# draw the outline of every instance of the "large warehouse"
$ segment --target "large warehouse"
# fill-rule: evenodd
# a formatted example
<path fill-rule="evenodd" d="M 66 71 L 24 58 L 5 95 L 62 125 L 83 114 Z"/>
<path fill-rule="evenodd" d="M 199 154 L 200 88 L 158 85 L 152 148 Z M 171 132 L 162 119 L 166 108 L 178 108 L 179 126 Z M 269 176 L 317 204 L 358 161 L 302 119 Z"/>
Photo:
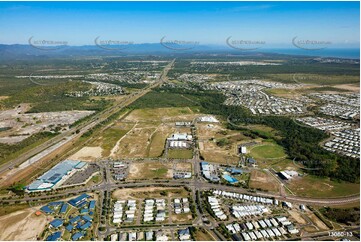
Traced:
<path fill-rule="evenodd" d="M 27 191 L 31 192 L 34 191 L 38 191 L 49 190 L 53 188 L 57 185 L 59 185 L 72 175 L 77 171 L 85 167 L 87 164 L 86 162 L 70 160 L 66 160 L 62 162 L 61 162 L 45 173 L 27 187 Z"/>

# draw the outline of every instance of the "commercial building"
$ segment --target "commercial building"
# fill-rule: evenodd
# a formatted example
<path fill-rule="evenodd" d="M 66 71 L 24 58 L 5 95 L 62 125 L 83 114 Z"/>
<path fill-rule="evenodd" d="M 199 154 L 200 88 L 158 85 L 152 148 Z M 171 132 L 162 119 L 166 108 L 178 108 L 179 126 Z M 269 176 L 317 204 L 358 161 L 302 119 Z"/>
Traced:
<path fill-rule="evenodd" d="M 50 190 L 59 186 L 67 179 L 71 176 L 76 172 L 84 168 L 87 164 L 86 162 L 76 161 L 70 160 L 66 160 L 56 165 L 33 182 L 25 189 L 29 192 Z"/>
<path fill-rule="evenodd" d="M 84 205 L 85 205 L 87 198 L 91 197 L 90 196 L 86 194 L 83 194 L 81 195 L 76 198 L 69 200 L 68 203 L 73 206 L 79 208 Z"/>
<path fill-rule="evenodd" d="M 218 176 L 218 170 L 216 165 L 210 164 L 207 162 L 201 162 L 201 168 L 203 176 L 207 179 L 213 182 L 219 182 L 220 180 L 220 178 Z"/>

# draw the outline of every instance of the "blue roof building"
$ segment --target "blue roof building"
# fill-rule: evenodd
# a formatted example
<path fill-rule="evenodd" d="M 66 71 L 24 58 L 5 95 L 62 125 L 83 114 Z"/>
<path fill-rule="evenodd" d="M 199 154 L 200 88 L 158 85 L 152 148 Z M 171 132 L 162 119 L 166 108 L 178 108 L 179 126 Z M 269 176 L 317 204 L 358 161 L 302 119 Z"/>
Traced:
<path fill-rule="evenodd" d="M 90 211 L 87 209 L 81 209 L 80 213 L 82 214 L 86 214 Z"/>
<path fill-rule="evenodd" d="M 93 210 L 95 207 L 96 201 L 95 200 L 91 200 L 89 203 L 89 207 L 87 207 L 91 210 Z"/>
<path fill-rule="evenodd" d="M 73 234 L 71 238 L 74 242 L 75 241 L 83 237 L 84 235 L 84 233 L 82 232 L 79 232 L 75 233 L 74 236 Z"/>
<path fill-rule="evenodd" d="M 68 229 L 69 233 L 71 231 L 74 229 L 74 226 L 70 224 L 65 227 L 67 231 Z"/>
<path fill-rule="evenodd" d="M 82 221 L 78 221 L 76 227 L 78 229 L 80 229 L 82 225 Z"/>
<path fill-rule="evenodd" d="M 228 182 L 232 184 L 238 182 L 238 180 L 233 177 L 232 177 L 228 175 L 223 175 L 222 177 Z"/>
<path fill-rule="evenodd" d="M 66 212 L 68 207 L 68 204 L 66 203 L 64 203 L 61 208 L 60 210 L 60 214 L 61 212 L 62 214 Z"/>
<path fill-rule="evenodd" d="M 243 172 L 243 170 L 242 169 L 232 168 L 227 168 L 226 170 L 232 174 L 233 175 L 242 174 Z"/>
<path fill-rule="evenodd" d="M 46 172 L 26 188 L 30 191 L 45 190 L 49 190 L 56 184 L 65 176 L 74 169 L 78 169 L 86 164 L 85 162 L 69 160 L 66 160 L 56 165 L 48 171 Z"/>
<path fill-rule="evenodd" d="M 76 216 L 76 217 L 70 219 L 69 222 L 69 223 L 73 224 L 77 222 L 77 221 L 81 219 L 81 217 L 80 216 Z"/>
<path fill-rule="evenodd" d="M 49 206 L 57 207 L 63 204 L 63 202 L 61 201 L 54 201 L 56 202 L 52 202 L 48 203 L 48 207 Z"/>
<path fill-rule="evenodd" d="M 250 157 L 250 158 L 247 159 L 247 162 L 251 164 L 256 164 L 256 160 Z"/>
<path fill-rule="evenodd" d="M 46 238 L 46 241 L 56 241 L 60 239 L 61 237 L 61 232 L 59 231 L 57 232 L 56 232 L 50 235 Z"/>
<path fill-rule="evenodd" d="M 80 227 L 79 229 L 84 230 L 88 229 L 92 224 L 91 222 L 87 222 L 81 226 Z"/>
<path fill-rule="evenodd" d="M 92 218 L 86 215 L 85 215 L 81 217 L 83 218 L 82 219 L 86 221 L 92 221 Z"/>
<path fill-rule="evenodd" d="M 51 220 L 50 224 L 53 228 L 57 228 L 63 225 L 63 220 L 59 219 L 56 219 L 52 221 Z"/>
<path fill-rule="evenodd" d="M 47 206 L 44 206 L 40 208 L 40 210 L 47 214 L 48 214 L 54 213 L 54 210 Z"/>
<path fill-rule="evenodd" d="M 180 235 L 189 235 L 190 233 L 189 228 L 187 228 L 185 229 L 179 230 L 178 233 Z"/>
<path fill-rule="evenodd" d="M 89 198 L 89 195 L 85 194 L 83 194 L 81 195 L 76 198 L 69 200 L 68 203 L 75 207 L 80 207 L 82 203 L 84 206 L 84 202 L 86 202 L 86 199 Z"/>
<path fill-rule="evenodd" d="M 95 214 L 91 211 L 90 213 L 89 211 L 89 215 L 93 216 L 91 215 Z"/>

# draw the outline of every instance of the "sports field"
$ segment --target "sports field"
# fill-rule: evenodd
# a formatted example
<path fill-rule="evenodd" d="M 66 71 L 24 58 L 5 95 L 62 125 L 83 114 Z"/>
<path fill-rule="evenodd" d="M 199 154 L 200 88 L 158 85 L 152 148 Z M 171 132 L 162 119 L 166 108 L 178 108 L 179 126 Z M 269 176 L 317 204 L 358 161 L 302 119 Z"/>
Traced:
<path fill-rule="evenodd" d="M 253 148 L 250 149 L 250 154 L 253 158 L 258 159 L 277 159 L 284 158 L 287 156 L 286 155 L 283 148 L 280 146 L 274 143 L 269 142 L 265 142 L 261 144 L 253 147 Z"/>

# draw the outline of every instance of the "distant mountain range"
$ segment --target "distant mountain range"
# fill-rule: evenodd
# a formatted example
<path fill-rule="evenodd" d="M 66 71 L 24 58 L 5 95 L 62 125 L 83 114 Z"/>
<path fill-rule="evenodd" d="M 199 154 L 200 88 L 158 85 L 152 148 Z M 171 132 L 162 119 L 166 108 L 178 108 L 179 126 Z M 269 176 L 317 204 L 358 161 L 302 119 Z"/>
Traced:
<path fill-rule="evenodd" d="M 166 55 L 213 54 L 228 54 L 244 56 L 269 56 L 270 54 L 295 55 L 330 57 L 339 58 L 343 58 L 360 59 L 360 53 L 359 49 L 329 49 L 314 51 L 307 51 L 295 48 L 275 49 L 260 49 L 249 51 L 233 49 L 227 46 L 215 45 L 200 45 L 192 46 L 188 49 L 181 46 L 171 45 L 173 46 L 166 46 L 160 43 L 145 43 L 143 44 L 133 44 L 126 46 L 118 46 L 104 47 L 95 45 L 73 46 L 63 46 L 45 47 L 19 44 L 9 45 L 0 44 L 0 60 L 14 60 L 41 59 L 61 57 L 112 56 L 141 55 L 139 54 Z"/>

